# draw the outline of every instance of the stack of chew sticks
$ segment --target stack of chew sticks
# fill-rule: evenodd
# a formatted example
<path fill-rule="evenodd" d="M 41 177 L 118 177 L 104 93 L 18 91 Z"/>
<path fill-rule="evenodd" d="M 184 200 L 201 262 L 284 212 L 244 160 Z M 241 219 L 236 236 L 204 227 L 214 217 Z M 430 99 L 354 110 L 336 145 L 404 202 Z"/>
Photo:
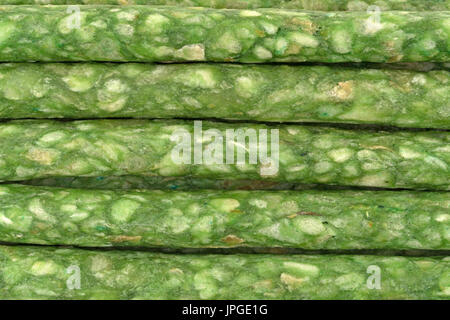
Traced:
<path fill-rule="evenodd" d="M 448 0 L 363 1 L 201 0 L 136 0 L 128 5 L 116 0 L 53 0 L 54 6 L 40 6 L 38 0 L 0 0 L 0 11 L 0 163 L 0 299 L 450 299 L 450 4 Z M 277 171 L 268 171 L 265 163 L 179 163 L 172 156 L 178 142 L 172 135 L 182 131 L 195 139 L 199 120 L 203 130 L 279 131 L 277 146 L 269 144 L 268 153 L 278 152 Z M 201 136 L 200 153 L 210 151 L 213 141 Z"/>

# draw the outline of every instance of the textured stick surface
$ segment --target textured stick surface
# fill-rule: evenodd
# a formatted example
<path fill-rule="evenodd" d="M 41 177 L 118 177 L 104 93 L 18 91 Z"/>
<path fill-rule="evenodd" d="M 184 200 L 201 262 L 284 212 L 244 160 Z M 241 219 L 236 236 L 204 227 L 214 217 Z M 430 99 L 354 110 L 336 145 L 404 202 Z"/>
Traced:
<path fill-rule="evenodd" d="M 450 11 L 430 12 L 414 12 L 392 11 L 377 13 L 355 12 L 315 12 L 275 9 L 264 9 L 248 10 L 135 6 L 81 6 L 75 11 L 73 7 L 61 6 L 2 6 L 0 12 L 0 60 L 5 62 L 38 60 L 43 61 L 210 61 L 224 62 L 301 62 L 306 61 L 329 62 L 406 62 L 425 61 L 446 62 L 450 61 Z"/>
<path fill-rule="evenodd" d="M 297 189 L 295 190 L 317 188 L 320 186 L 299 184 L 284 182 L 286 183 L 263 180 L 230 180 L 201 178 L 179 177 L 145 176 L 110 176 L 88 177 L 78 177 L 52 177 L 20 181 L 21 184 L 39 186 L 90 189 L 121 189 L 125 190 L 136 189 L 145 189 L 156 190 L 160 189 L 167 190 L 179 190 L 183 191 L 207 189 L 216 190 L 284 190 Z"/>
<path fill-rule="evenodd" d="M 124 5 L 162 5 L 175 6 L 202 7 L 240 9 L 271 8 L 296 9 L 324 11 L 364 11 L 371 8 L 368 6 L 376 6 L 385 11 L 390 10 L 417 11 L 431 11 L 450 10 L 450 0 L 405 0 L 401 1 L 395 0 L 294 0 L 245 0 L 241 1 L 237 0 L 43 0 L 0 0 L 0 4 L 6 5 L 41 4 L 49 4 L 58 5 L 71 4 L 90 5 L 101 4 Z"/>
<path fill-rule="evenodd" d="M 307 256 L 299 255 L 177 255 L 122 251 L 108 252 L 73 249 L 59 249 L 40 247 L 10 247 L 0 246 L 0 299 L 23 299 L 27 298 L 42 299 L 448 299 L 450 292 L 450 258 L 418 258 L 374 256 L 330 255 Z M 380 289 L 374 289 L 374 283 L 374 272 L 380 272 Z"/>
<path fill-rule="evenodd" d="M 411 127 L 450 128 L 450 71 L 417 72 L 411 71 L 344 68 L 334 68 L 323 66 L 299 66 L 204 64 L 149 65 L 145 64 L 31 64 L 0 64 L 0 118 L 92 118 L 115 117 L 156 118 L 210 118 L 267 121 L 289 121 L 379 124 Z"/>
<path fill-rule="evenodd" d="M 265 179 L 274 181 L 395 188 L 424 188 L 448 190 L 450 171 L 449 132 L 385 132 L 345 130 L 323 127 L 285 125 L 281 126 L 203 122 L 201 128 L 190 121 L 104 120 L 70 121 L 18 120 L 0 124 L 0 180 L 9 181 L 56 176 L 95 176 L 132 175 L 188 176 L 201 178 L 237 180 L 242 179 Z M 278 129 L 279 141 L 278 162 L 276 148 L 276 133 Z M 246 153 L 249 149 L 256 159 L 251 160 Z M 267 147 L 267 158 L 260 156 L 265 153 L 263 147 Z M 267 144 L 262 143 L 265 131 Z M 240 156 L 246 156 L 242 162 L 238 163 Z M 260 141 L 259 147 L 255 144 L 258 137 Z M 247 143 L 242 141 L 247 136 Z M 226 137 L 227 129 L 230 134 Z"/>
<path fill-rule="evenodd" d="M 450 249 L 450 192 L 366 191 L 317 191 L 313 190 L 297 191 L 194 191 L 186 192 L 164 191 L 121 191 L 72 189 L 10 185 L 1 185 L 0 190 L 0 241 L 15 243 L 90 246 L 98 247 L 113 246 L 193 248 L 248 246 L 253 247 L 287 247 L 307 249 Z"/>

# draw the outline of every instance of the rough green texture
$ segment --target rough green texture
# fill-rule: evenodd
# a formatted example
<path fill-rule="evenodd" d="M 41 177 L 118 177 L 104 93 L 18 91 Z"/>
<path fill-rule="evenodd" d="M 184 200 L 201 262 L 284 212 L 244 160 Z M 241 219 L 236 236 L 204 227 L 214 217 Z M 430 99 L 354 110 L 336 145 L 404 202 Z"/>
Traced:
<path fill-rule="evenodd" d="M 359 131 L 320 127 L 291 125 L 269 126 L 253 124 L 242 124 L 202 122 L 194 134 L 194 121 L 108 120 L 68 121 L 19 120 L 6 122 L 0 125 L 0 181 L 15 181 L 56 176 L 99 176 L 142 175 L 178 176 L 214 179 L 240 180 L 244 179 L 326 184 L 394 188 L 423 188 L 448 190 L 450 178 L 450 155 L 449 148 L 450 132 L 440 131 L 414 132 Z M 256 138 L 262 139 L 266 128 L 267 144 L 268 158 L 260 158 L 264 148 L 257 148 Z M 256 158 L 253 165 L 245 152 L 252 148 Z M 276 150 L 271 148 L 276 145 L 276 129 L 279 133 L 279 162 Z M 191 146 L 190 152 L 181 145 L 183 139 Z M 247 135 L 253 143 L 241 143 Z M 246 156 L 242 162 L 238 163 L 239 155 Z M 226 138 L 226 130 L 235 136 Z M 197 164 L 200 157 L 203 164 Z"/>
<path fill-rule="evenodd" d="M 171 65 L 127 64 L 34 64 L 0 64 L 0 118 L 98 118 L 107 117 L 164 118 L 211 118 L 267 121 L 357 123 L 392 125 L 407 127 L 450 128 L 450 71 L 415 72 L 411 71 L 344 68 L 334 68 L 323 66 L 292 66 L 258 65 L 254 66 L 223 64 L 179 64 Z"/>
<path fill-rule="evenodd" d="M 122 251 L 105 252 L 74 249 L 59 249 L 39 247 L 10 247 L 0 246 L 0 299 L 214 299 L 448 299 L 450 294 L 450 258 L 421 258 L 339 255 L 231 255 L 177 255 Z M 372 284 L 374 268 L 378 270 L 381 276 L 380 289 L 369 289 L 368 284 Z M 76 281 L 78 274 L 80 279 L 79 286 Z"/>
<path fill-rule="evenodd" d="M 16 5 L 31 4 L 51 4 L 56 5 L 71 4 L 90 5 L 101 4 L 124 5 L 160 5 L 177 6 L 223 8 L 238 9 L 272 8 L 295 9 L 326 11 L 364 11 L 372 9 L 368 6 L 378 6 L 380 10 L 425 11 L 431 11 L 450 10 L 450 0 L 349 0 L 0 0 L 0 4 Z"/>
<path fill-rule="evenodd" d="M 0 190 L 0 241 L 15 243 L 90 246 L 117 246 L 191 248 L 248 246 L 253 247 L 289 247 L 311 249 L 450 249 L 450 192 L 336 191 L 196 191 L 185 192 L 163 191 L 121 191 L 72 189 L 10 185 L 1 185 Z"/>
<path fill-rule="evenodd" d="M 94 189 L 122 189 L 126 190 L 135 189 L 149 189 L 154 190 L 158 189 L 169 190 L 180 190 L 184 191 L 204 189 L 221 190 L 283 190 L 307 188 L 309 189 L 314 186 L 308 185 L 299 185 L 292 183 L 286 183 L 263 180 L 230 180 L 201 178 L 179 177 L 145 176 L 101 176 L 99 177 L 52 177 L 22 181 L 19 183 L 28 185 L 73 188 Z"/>
<path fill-rule="evenodd" d="M 138 6 L 80 6 L 78 13 L 73 7 L 61 6 L 2 6 L 0 10 L 0 61 L 7 62 L 36 60 L 41 61 L 214 61 L 256 62 L 301 62 L 306 61 L 329 62 L 404 62 L 425 61 L 448 62 L 450 58 L 450 11 L 430 12 L 414 12 L 392 11 L 377 13 L 355 12 L 311 12 L 276 9 L 245 10 Z"/>

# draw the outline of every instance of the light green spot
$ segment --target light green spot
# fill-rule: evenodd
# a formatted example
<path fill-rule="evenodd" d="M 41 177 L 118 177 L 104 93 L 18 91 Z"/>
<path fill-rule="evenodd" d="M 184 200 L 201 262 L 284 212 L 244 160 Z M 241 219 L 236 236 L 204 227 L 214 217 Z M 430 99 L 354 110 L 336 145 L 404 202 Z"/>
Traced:
<path fill-rule="evenodd" d="M 18 208 L 9 208 L 3 213 L 0 212 L 0 224 L 5 227 L 16 231 L 25 232 L 29 231 L 32 223 L 32 217 L 29 215 L 25 215 L 22 209 Z"/>
<path fill-rule="evenodd" d="M 236 81 L 235 89 L 238 95 L 245 98 L 249 98 L 257 94 L 258 92 L 258 87 L 255 81 L 252 79 L 248 77 L 242 76 L 243 77 L 239 77 Z"/>
<path fill-rule="evenodd" d="M 303 232 L 309 235 L 318 235 L 326 231 L 326 229 L 320 219 L 316 217 L 307 217 L 297 216 L 293 221 L 295 227 L 299 229 Z"/>
<path fill-rule="evenodd" d="M 221 211 L 226 212 L 230 212 L 234 210 L 239 207 L 240 203 L 237 200 L 229 198 L 224 198 L 222 199 L 214 199 L 210 201 L 210 204 L 215 208 Z"/>
<path fill-rule="evenodd" d="M 268 50 L 265 48 L 261 46 L 257 46 L 254 48 L 254 52 L 255 56 L 262 60 L 267 60 L 271 58 L 272 58 L 272 53 Z"/>
<path fill-rule="evenodd" d="M 54 219 L 52 216 L 47 213 L 43 207 L 39 198 L 33 198 L 30 202 L 28 207 L 29 211 L 33 213 L 39 220 L 48 221 L 53 221 Z"/>
<path fill-rule="evenodd" d="M 121 223 L 129 221 L 129 220 L 137 209 L 139 208 L 140 204 L 141 203 L 131 200 L 126 199 L 122 199 L 117 201 L 112 205 L 111 211 L 111 215 L 114 221 Z"/>
<path fill-rule="evenodd" d="M 296 32 L 292 32 L 288 34 L 288 39 L 293 42 L 301 46 L 306 47 L 314 48 L 318 47 L 319 43 L 317 39 L 316 39 L 312 36 L 304 33 Z"/>
<path fill-rule="evenodd" d="M 328 154 L 334 161 L 339 163 L 344 162 L 351 158 L 353 154 L 353 152 L 351 149 L 347 148 L 341 148 L 339 149 L 331 150 Z"/>
<path fill-rule="evenodd" d="M 225 32 L 218 40 L 215 45 L 218 48 L 224 49 L 225 50 L 231 54 L 236 54 L 240 52 L 242 48 L 240 42 L 229 32 Z"/>
<path fill-rule="evenodd" d="M 338 286 L 343 290 L 354 290 L 358 288 L 364 284 L 365 280 L 365 279 L 361 274 L 355 273 L 351 273 L 338 277 L 335 281 L 336 285 Z"/>
<path fill-rule="evenodd" d="M 332 46 L 334 51 L 341 54 L 349 53 L 351 51 L 352 45 L 352 38 L 350 33 L 344 30 L 338 30 L 333 32 L 332 37 Z"/>
<path fill-rule="evenodd" d="M 16 28 L 15 27 L 14 23 L 4 21 L 6 22 L 0 22 L 0 44 L 12 36 Z"/>
<path fill-rule="evenodd" d="M 37 261 L 32 265 L 31 269 L 31 273 L 36 276 L 49 275 L 57 273 L 59 267 L 60 266 L 51 260 L 48 261 Z"/>
<path fill-rule="evenodd" d="M 318 275 L 319 273 L 319 269 L 318 267 L 314 265 L 301 263 L 293 262 L 284 262 L 283 265 L 287 272 L 299 276 L 309 276 L 314 277 Z"/>
<path fill-rule="evenodd" d="M 150 14 L 145 21 L 146 26 L 145 29 L 148 33 L 157 34 L 163 32 L 165 26 L 170 23 L 170 19 L 160 14 Z"/>

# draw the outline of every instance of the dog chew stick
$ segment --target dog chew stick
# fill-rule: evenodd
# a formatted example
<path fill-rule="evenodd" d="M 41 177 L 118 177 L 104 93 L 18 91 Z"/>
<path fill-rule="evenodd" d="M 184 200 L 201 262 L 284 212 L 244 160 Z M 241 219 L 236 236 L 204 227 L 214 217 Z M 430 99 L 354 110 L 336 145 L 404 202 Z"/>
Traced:
<path fill-rule="evenodd" d="M 29 118 L 100 118 L 123 117 L 146 118 L 206 118 L 267 121 L 356 123 L 428 128 L 450 128 L 450 72 L 446 71 L 414 72 L 415 71 L 366 69 L 319 66 L 242 65 L 222 64 L 176 64 L 172 65 L 79 63 L 75 64 L 51 64 L 20 63 L 0 65 L 0 118 L 10 119 Z"/>
<path fill-rule="evenodd" d="M 216 191 L 209 190 L 184 192 L 166 191 L 121 191 L 73 189 L 12 185 L 1 185 L 0 190 L 0 241 L 14 243 L 57 245 L 73 245 L 91 247 L 117 246 L 186 248 L 213 248 L 242 246 L 257 247 L 287 247 L 307 249 L 450 249 L 450 233 L 449 196 L 447 192 L 373 191 L 319 191 L 315 190 L 293 191 Z"/>
<path fill-rule="evenodd" d="M 371 10 L 375 6 L 384 11 L 392 10 L 411 11 L 441 11 L 450 10 L 450 0 L 405 0 L 401 1 L 395 0 L 386 0 L 382 1 L 376 0 L 295 0 L 247 0 L 243 1 L 235 0 L 46 0 L 45 3 L 55 5 L 93 5 L 100 4 L 123 5 L 160 5 L 190 7 L 205 7 L 223 9 L 244 9 L 271 8 L 294 9 L 320 11 L 362 11 Z M 43 0 L 0 0 L 0 4 L 5 5 L 25 5 L 42 4 Z"/>
<path fill-rule="evenodd" d="M 247 254 L 229 255 L 161 254 L 148 252 L 83 250 L 79 249 L 59 249 L 42 247 L 0 246 L 0 298 L 5 299 L 227 299 L 414 299 L 448 299 L 450 292 L 450 262 L 448 258 L 435 257 L 417 258 L 392 256 L 336 255 L 287 255 Z"/>
<path fill-rule="evenodd" d="M 410 188 L 444 190 L 449 190 L 449 147 L 450 133 L 443 131 L 390 132 L 367 130 L 347 130 L 323 127 L 288 125 L 269 126 L 257 124 L 190 121 L 111 120 L 63 121 L 40 120 L 17 120 L 0 124 L 0 181 L 16 181 L 57 176 L 110 176 L 133 175 L 149 176 L 153 175 L 236 180 L 246 179 L 304 183 L 393 188 Z"/>
<path fill-rule="evenodd" d="M 275 9 L 262 9 L 248 10 L 135 6 L 2 6 L 0 12 L 0 62 L 52 61 L 107 61 L 124 62 L 128 61 L 155 62 L 182 61 L 202 61 L 255 63 L 274 62 L 417 62 L 425 61 L 446 62 L 450 61 L 450 11 L 428 12 L 383 11 L 379 12 L 316 12 Z"/>

